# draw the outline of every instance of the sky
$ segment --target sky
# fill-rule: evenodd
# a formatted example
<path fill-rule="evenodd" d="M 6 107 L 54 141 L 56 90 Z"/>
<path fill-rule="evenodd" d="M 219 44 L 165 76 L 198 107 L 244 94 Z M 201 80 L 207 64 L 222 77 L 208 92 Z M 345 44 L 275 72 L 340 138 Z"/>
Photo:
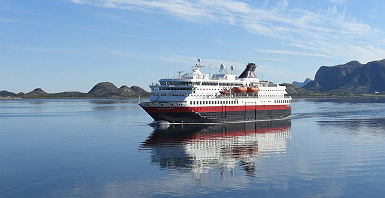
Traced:
<path fill-rule="evenodd" d="M 190 72 L 198 58 L 202 58 L 203 72 L 212 74 L 218 71 L 220 64 L 236 66 L 236 73 L 240 74 L 249 61 L 257 64 L 256 74 L 259 78 L 279 83 L 297 81 L 302 81 L 308 77 L 313 78 L 319 67 L 342 64 L 354 60 L 364 63 L 385 58 L 385 3 L 380 0 L 314 0 L 310 1 L 286 0 L 148 0 L 0 0 L 0 89 L 15 92 L 28 92 L 38 87 L 48 92 L 75 91 L 88 92 L 97 82 L 108 81 L 119 87 L 123 85 L 137 85 L 149 90 L 148 85 L 162 78 L 177 76 L 178 71 Z"/>

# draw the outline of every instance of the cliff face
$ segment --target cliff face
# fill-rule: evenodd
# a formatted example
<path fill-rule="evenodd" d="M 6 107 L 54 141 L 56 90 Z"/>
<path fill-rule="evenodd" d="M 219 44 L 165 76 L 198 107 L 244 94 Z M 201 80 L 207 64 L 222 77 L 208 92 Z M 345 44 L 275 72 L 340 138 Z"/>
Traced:
<path fill-rule="evenodd" d="M 327 92 L 334 91 L 354 93 L 360 94 L 361 93 L 372 93 L 375 91 L 385 91 L 385 59 L 383 60 L 370 62 L 366 64 L 362 64 L 357 61 L 352 61 L 342 65 L 332 66 L 324 66 L 320 67 L 315 76 L 314 80 L 303 87 L 308 90 L 314 91 Z"/>

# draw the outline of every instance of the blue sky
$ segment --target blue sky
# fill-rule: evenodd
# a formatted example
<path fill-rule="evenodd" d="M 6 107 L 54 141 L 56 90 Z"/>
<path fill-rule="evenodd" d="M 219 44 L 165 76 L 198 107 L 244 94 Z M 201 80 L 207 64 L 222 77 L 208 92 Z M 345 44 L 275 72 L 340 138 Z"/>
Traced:
<path fill-rule="evenodd" d="M 332 0 L 298 1 L 292 0 L 265 0 L 260 1 L 244 0 L 81 0 L 0 0 L 0 90 L 7 90 L 15 92 L 27 92 L 37 87 L 41 87 L 48 92 L 69 91 L 73 90 L 88 91 L 96 82 L 109 81 L 118 86 L 125 85 L 138 85 L 148 89 L 148 84 L 155 82 L 160 78 L 171 77 L 179 71 L 189 72 L 199 56 L 207 66 L 204 71 L 214 73 L 222 63 L 228 66 L 235 65 L 239 74 L 248 62 L 255 62 L 258 66 L 256 74 L 263 79 L 281 83 L 303 80 L 307 77 L 314 78 L 315 73 L 320 66 L 341 64 L 355 59 L 363 63 L 385 58 L 385 5 L 384 1 Z"/>

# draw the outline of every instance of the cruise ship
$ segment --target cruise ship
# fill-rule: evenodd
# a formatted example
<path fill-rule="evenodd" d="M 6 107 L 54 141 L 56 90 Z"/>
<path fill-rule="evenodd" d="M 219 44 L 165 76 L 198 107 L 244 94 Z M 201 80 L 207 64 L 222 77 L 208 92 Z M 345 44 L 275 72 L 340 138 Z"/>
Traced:
<path fill-rule="evenodd" d="M 179 77 L 174 78 L 160 79 L 158 84 L 154 84 L 150 85 L 152 95 L 149 102 L 141 102 L 139 105 L 156 121 L 165 121 L 171 123 L 210 123 L 227 122 L 250 121 L 280 119 L 287 117 L 291 114 L 291 97 L 287 95 L 286 87 L 278 84 L 267 81 L 260 81 L 256 76 L 254 72 L 257 66 L 253 63 L 249 63 L 244 70 L 239 76 L 235 75 L 233 66 L 230 67 L 231 72 L 228 74 L 226 66 L 220 65 L 219 73 L 211 75 L 200 72 L 203 65 L 202 66 L 200 58 L 197 63 L 193 68 L 192 72 L 182 75 L 180 71 Z"/>

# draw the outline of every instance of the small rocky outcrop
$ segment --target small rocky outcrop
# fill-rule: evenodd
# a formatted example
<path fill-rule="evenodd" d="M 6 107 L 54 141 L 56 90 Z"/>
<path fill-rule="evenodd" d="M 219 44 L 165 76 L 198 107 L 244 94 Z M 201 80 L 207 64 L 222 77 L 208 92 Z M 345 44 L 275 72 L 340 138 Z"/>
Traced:
<path fill-rule="evenodd" d="M 10 99 L 22 99 L 16 96 L 18 95 L 16 94 L 15 93 L 4 90 L 2 91 L 0 91 L 0 100 L 4 100 L 5 98 L 5 100 Z"/>
<path fill-rule="evenodd" d="M 94 86 L 88 93 L 90 96 L 95 97 L 106 97 L 119 98 L 136 97 L 141 96 L 145 97 L 150 96 L 150 93 L 141 88 L 137 86 L 132 86 L 131 88 L 125 85 L 124 85 L 119 88 L 116 87 L 113 83 L 107 82 L 101 82 Z"/>
<path fill-rule="evenodd" d="M 119 95 L 123 97 L 131 97 L 136 95 L 136 94 L 132 89 L 125 85 L 124 85 L 120 87 L 119 90 Z"/>
<path fill-rule="evenodd" d="M 119 90 L 113 83 L 109 82 L 102 82 L 97 84 L 87 93 L 90 95 L 94 97 L 111 97 L 119 94 Z"/>
<path fill-rule="evenodd" d="M 17 95 L 15 93 L 4 90 L 2 91 L 0 91 L 0 96 L 3 97 L 13 97 Z"/>
<path fill-rule="evenodd" d="M 145 96 L 150 96 L 150 93 L 146 91 L 142 88 L 137 86 L 132 86 L 131 89 L 132 90 L 136 93 L 137 96 L 142 96 L 147 97 Z"/>
<path fill-rule="evenodd" d="M 43 90 L 41 88 L 37 88 L 33 90 L 34 91 L 29 92 L 26 94 L 24 94 L 24 97 L 32 98 L 36 98 L 48 96 L 48 93 L 47 93 Z"/>
<path fill-rule="evenodd" d="M 282 86 L 286 86 L 286 93 L 287 91 L 288 95 L 293 96 L 306 96 L 311 94 L 311 92 L 303 88 L 301 88 L 295 85 L 288 83 L 279 84 Z"/>
<path fill-rule="evenodd" d="M 53 98 L 86 98 L 90 95 L 89 94 L 76 91 L 70 91 L 68 92 L 62 92 L 50 94 L 50 97 Z"/>

